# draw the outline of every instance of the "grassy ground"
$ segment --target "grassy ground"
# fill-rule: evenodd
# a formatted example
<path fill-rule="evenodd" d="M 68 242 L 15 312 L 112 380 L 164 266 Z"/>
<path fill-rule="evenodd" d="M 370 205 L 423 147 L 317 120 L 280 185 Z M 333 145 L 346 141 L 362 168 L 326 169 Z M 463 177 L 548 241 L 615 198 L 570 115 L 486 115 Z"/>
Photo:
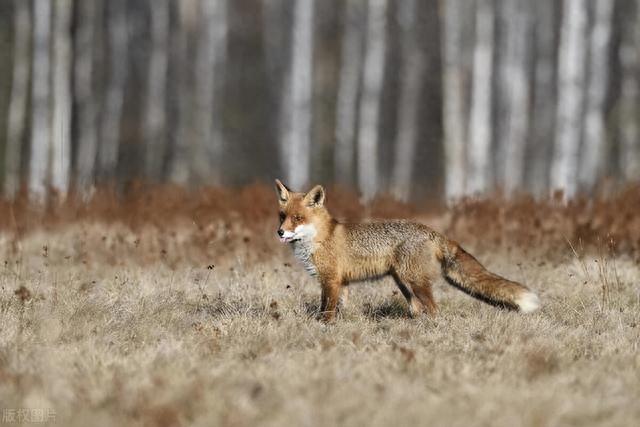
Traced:
<path fill-rule="evenodd" d="M 17 237 L 7 232 L 0 239 L 0 404 L 4 423 L 24 408 L 31 420 L 45 410 L 51 423 L 70 426 L 103 425 L 391 425 L 522 425 L 533 426 L 634 425 L 640 417 L 640 271 L 633 252 L 582 249 L 579 244 L 535 252 L 519 245 L 484 243 L 471 239 L 467 247 L 493 271 L 525 283 L 540 293 L 544 308 L 539 312 L 525 316 L 482 304 L 440 282 L 435 289 L 441 312 L 436 318 L 409 318 L 405 303 L 390 281 L 353 285 L 348 305 L 334 324 L 324 325 L 315 320 L 320 290 L 272 236 L 275 219 L 252 228 L 210 221 L 210 228 L 184 222 L 165 228 L 99 221 L 85 221 L 30 231 Z M 445 228 L 452 218 L 447 213 L 429 218 L 429 223 Z M 465 233 L 453 231 L 465 244 Z"/>

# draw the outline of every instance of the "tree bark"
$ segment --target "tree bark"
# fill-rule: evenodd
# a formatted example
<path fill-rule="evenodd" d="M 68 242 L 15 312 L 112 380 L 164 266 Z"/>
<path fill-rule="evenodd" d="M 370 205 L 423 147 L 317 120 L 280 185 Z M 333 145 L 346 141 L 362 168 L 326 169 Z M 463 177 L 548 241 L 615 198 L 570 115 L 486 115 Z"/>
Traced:
<path fill-rule="evenodd" d="M 51 31 L 50 25 L 51 15 L 51 2 L 47 0 L 34 0 L 33 40 L 32 85 L 31 153 L 29 177 L 29 185 L 30 197 L 37 202 L 43 202 L 45 198 L 48 184 L 50 139 L 51 135 L 49 114 L 50 90 L 49 80 L 50 66 L 49 40 Z"/>
<path fill-rule="evenodd" d="M 281 117 L 282 124 L 281 139 L 281 150 L 282 160 L 285 167 L 288 183 L 294 188 L 299 188 L 309 183 L 311 131 L 312 81 L 313 38 L 314 4 L 313 0 L 295 0 L 294 9 L 293 28 L 291 41 L 292 51 L 289 72 L 283 95 L 284 99 Z"/>
<path fill-rule="evenodd" d="M 425 67 L 425 54 L 421 49 L 417 36 L 418 32 L 416 21 L 417 12 L 416 7 L 416 0 L 405 0 L 398 4 L 398 20 L 400 24 L 402 49 L 402 66 L 401 89 L 397 120 L 398 126 L 395 147 L 395 155 L 392 180 L 392 191 L 397 198 L 404 201 L 408 201 L 412 191 L 412 182 L 418 130 L 418 112 Z"/>
<path fill-rule="evenodd" d="M 465 143 L 466 139 L 465 125 L 466 123 L 465 106 L 465 94 L 464 90 L 465 78 L 463 59 L 463 16 L 465 9 L 464 0 L 449 0 L 443 2 L 444 10 L 443 42 L 444 70 L 443 77 L 444 87 L 443 106 L 444 126 L 445 178 L 445 195 L 448 200 L 462 197 L 465 193 L 466 167 Z"/>
<path fill-rule="evenodd" d="M 220 65 L 224 65 L 224 54 L 226 50 L 226 1 L 216 1 L 202 0 L 200 5 L 198 46 L 195 67 L 195 90 L 194 94 L 195 110 L 195 125 L 190 136 L 191 154 L 192 180 L 197 183 L 214 182 L 219 183 L 221 177 L 220 170 L 221 163 L 220 158 L 224 144 L 223 140 L 222 123 L 215 110 L 217 102 L 216 89 L 216 82 L 219 78 L 217 71 Z"/>
<path fill-rule="evenodd" d="M 500 113 L 497 142 L 498 146 L 498 161 L 501 165 L 502 176 L 498 178 L 507 193 L 511 193 L 515 190 L 521 188 L 524 182 L 524 165 L 529 126 L 529 106 L 530 102 L 529 89 L 529 42 L 531 25 L 529 19 L 528 0 L 506 0 L 502 3 L 503 25 L 502 43 L 503 47 L 499 73 Z"/>
<path fill-rule="evenodd" d="M 549 190 L 551 157 L 553 145 L 556 114 L 556 101 L 557 97 L 556 86 L 556 50 L 557 32 L 555 28 L 555 17 L 556 0 L 539 0 L 534 4 L 535 24 L 535 56 L 533 90 L 532 117 L 531 126 L 529 152 L 530 165 L 527 169 L 528 188 L 536 195 L 541 195 Z"/>
<path fill-rule="evenodd" d="M 476 6 L 476 43 L 473 58 L 473 82 L 470 117 L 470 122 L 468 148 L 468 173 L 466 186 L 469 193 L 483 192 L 489 189 L 491 177 L 490 169 L 491 165 L 490 161 L 491 139 L 491 109 L 492 101 L 491 86 L 494 31 L 494 15 L 491 0 L 478 0 Z"/>
<path fill-rule="evenodd" d="M 106 4 L 108 13 L 108 37 L 109 45 L 108 64 L 109 76 L 103 114 L 101 118 L 100 141 L 98 155 L 99 176 L 103 179 L 110 180 L 115 177 L 120 139 L 121 120 L 125 86 L 127 75 L 127 20 L 125 4 L 125 0 L 108 0 Z"/>
<path fill-rule="evenodd" d="M 287 6 L 287 0 L 262 0 L 263 4 L 263 33 L 261 34 L 263 46 L 265 53 L 265 61 L 268 72 L 269 84 L 271 90 L 278 95 L 281 95 L 283 80 L 282 76 L 286 74 L 287 62 L 287 57 L 283 48 L 287 44 L 288 38 L 286 14 Z M 281 98 L 280 103 L 285 100 Z"/>
<path fill-rule="evenodd" d="M 13 198 L 19 189 L 21 182 L 21 153 L 25 127 L 25 120 L 28 94 L 29 62 L 29 44 L 30 38 L 29 31 L 31 22 L 29 2 L 22 0 L 14 0 L 14 20 L 15 24 L 13 69 L 9 109 L 8 128 L 5 163 L 5 177 L 4 188 L 6 197 Z"/>
<path fill-rule="evenodd" d="M 53 83 L 52 146 L 51 185 L 61 197 L 65 197 L 69 187 L 71 158 L 71 38 L 70 31 L 72 4 L 70 0 L 55 0 L 54 36 Z"/>
<path fill-rule="evenodd" d="M 613 0 L 595 0 L 594 22 L 591 30 L 590 41 L 590 52 L 589 71 L 590 79 L 587 92 L 583 147 L 580 167 L 579 182 L 585 190 L 590 190 L 595 185 L 597 179 L 602 177 L 607 162 L 606 158 L 607 154 L 607 138 L 605 124 L 605 105 L 607 90 L 609 83 L 609 44 L 611 31 L 613 8 Z"/>
<path fill-rule="evenodd" d="M 640 5 L 636 2 L 633 6 L 635 12 L 633 17 L 629 18 L 629 24 L 623 33 L 623 37 L 619 52 L 619 56 L 622 67 L 621 74 L 622 81 L 621 85 L 620 114 L 620 136 L 619 163 L 623 179 L 630 181 L 640 179 L 640 83 L 639 79 L 640 71 L 640 55 L 638 51 L 640 44 Z"/>
<path fill-rule="evenodd" d="M 169 56 L 169 44 L 170 8 L 169 0 L 150 0 L 149 5 L 151 13 L 151 36 L 152 42 L 148 73 L 144 127 L 145 149 L 145 166 L 147 178 L 153 181 L 159 180 L 162 174 L 162 166 L 165 149 L 166 95 L 167 79 Z"/>
<path fill-rule="evenodd" d="M 585 60 L 586 52 L 585 33 L 587 22 L 586 0 L 566 0 L 564 4 L 560 44 L 558 71 L 559 86 L 558 91 L 558 118 L 556 124 L 555 146 L 552 163 L 551 174 L 551 189 L 563 189 L 566 197 L 571 197 L 576 193 L 577 187 L 579 153 L 584 107 Z"/>
<path fill-rule="evenodd" d="M 358 142 L 358 185 L 365 200 L 371 199 L 377 192 L 379 183 L 378 168 L 379 121 L 381 98 L 384 80 L 386 47 L 386 26 L 387 0 L 370 0 L 368 10 L 368 20 L 364 63 L 362 92 L 360 102 Z"/>
<path fill-rule="evenodd" d="M 354 169 L 355 140 L 357 121 L 357 105 L 362 63 L 363 35 L 362 31 L 363 23 L 364 3 L 360 0 L 347 0 L 344 14 L 340 71 L 338 91 L 335 144 L 334 158 L 335 168 L 335 181 L 345 185 L 353 185 Z"/>
<path fill-rule="evenodd" d="M 80 143 L 78 144 L 76 185 L 80 192 L 87 196 L 94 182 L 95 164 L 97 152 L 96 103 L 94 99 L 93 80 L 94 67 L 93 62 L 93 55 L 97 12 L 102 10 L 103 4 L 100 0 L 94 1 L 82 1 L 78 3 L 79 12 L 78 16 L 77 33 L 75 39 L 75 50 L 74 89 L 78 110 L 78 136 Z"/>
<path fill-rule="evenodd" d="M 198 11 L 196 7 L 198 4 L 194 2 L 180 2 L 177 6 L 177 10 L 179 25 L 177 30 L 173 32 L 171 41 L 174 54 L 175 77 L 178 96 L 176 130 L 171 142 L 172 146 L 171 164 L 169 170 L 170 180 L 176 184 L 185 185 L 189 183 L 192 166 L 190 162 L 192 158 L 190 152 L 193 146 L 189 143 L 192 130 L 195 125 L 192 99 L 194 95 L 194 75 L 189 58 L 188 48 L 191 43 L 196 26 Z"/>

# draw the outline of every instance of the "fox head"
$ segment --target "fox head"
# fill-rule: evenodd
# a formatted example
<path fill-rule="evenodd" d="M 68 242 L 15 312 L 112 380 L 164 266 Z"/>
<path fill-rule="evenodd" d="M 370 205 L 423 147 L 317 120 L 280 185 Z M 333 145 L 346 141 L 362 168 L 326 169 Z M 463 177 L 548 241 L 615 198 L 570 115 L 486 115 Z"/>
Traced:
<path fill-rule="evenodd" d="M 276 192 L 278 197 L 279 207 L 279 219 L 280 223 L 277 233 L 281 242 L 288 243 L 299 240 L 313 240 L 317 234 L 319 230 L 323 229 L 326 222 L 330 217 L 324 205 L 325 199 L 325 189 L 318 184 L 306 193 L 293 192 L 280 181 L 276 179 Z"/>

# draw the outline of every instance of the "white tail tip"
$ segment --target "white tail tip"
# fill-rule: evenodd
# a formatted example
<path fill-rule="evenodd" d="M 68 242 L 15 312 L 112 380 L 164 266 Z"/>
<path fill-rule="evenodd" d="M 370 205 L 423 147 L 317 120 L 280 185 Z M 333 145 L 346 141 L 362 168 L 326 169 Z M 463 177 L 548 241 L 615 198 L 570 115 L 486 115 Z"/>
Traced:
<path fill-rule="evenodd" d="M 532 292 L 527 291 L 518 298 L 516 302 L 521 312 L 526 313 L 530 313 L 539 309 L 540 305 L 540 301 L 537 295 Z"/>

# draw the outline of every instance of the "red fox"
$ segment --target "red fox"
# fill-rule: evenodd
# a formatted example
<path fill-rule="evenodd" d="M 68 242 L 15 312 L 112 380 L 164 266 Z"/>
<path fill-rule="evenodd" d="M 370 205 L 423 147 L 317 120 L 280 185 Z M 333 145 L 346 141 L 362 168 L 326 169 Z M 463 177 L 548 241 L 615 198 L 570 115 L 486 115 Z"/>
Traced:
<path fill-rule="evenodd" d="M 318 184 L 307 193 L 294 192 L 276 179 L 280 225 L 277 231 L 280 241 L 291 245 L 295 256 L 310 274 L 318 278 L 322 288 L 320 310 L 323 321 L 330 321 L 334 318 L 340 298 L 345 303 L 348 293 L 349 282 L 391 276 L 407 301 L 412 317 L 424 311 L 433 316 L 438 310 L 432 294 L 432 282 L 441 276 L 450 284 L 472 296 L 490 304 L 527 313 L 534 311 L 541 306 L 537 295 L 521 284 L 501 277 L 488 271 L 471 255 L 455 242 L 424 225 L 403 220 L 365 223 L 341 223 L 334 219 L 325 207 L 325 189 Z"/>

